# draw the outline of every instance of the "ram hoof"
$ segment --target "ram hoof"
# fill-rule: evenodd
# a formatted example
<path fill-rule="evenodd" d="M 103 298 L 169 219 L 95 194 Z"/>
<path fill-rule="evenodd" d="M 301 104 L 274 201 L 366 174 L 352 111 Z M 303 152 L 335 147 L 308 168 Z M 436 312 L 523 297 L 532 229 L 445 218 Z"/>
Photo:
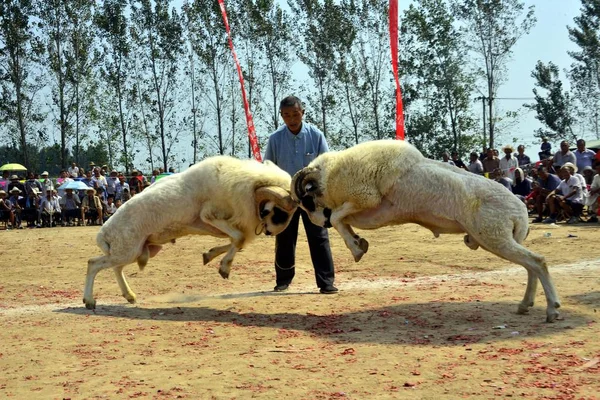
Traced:
<path fill-rule="evenodd" d="M 225 271 L 221 269 L 218 270 L 218 271 L 220 275 L 223 279 L 228 279 L 229 277 L 229 271 Z"/>
<path fill-rule="evenodd" d="M 96 308 L 96 300 L 94 299 L 90 300 L 86 300 L 84 297 L 83 302 L 85 305 L 86 309 L 93 310 Z"/>

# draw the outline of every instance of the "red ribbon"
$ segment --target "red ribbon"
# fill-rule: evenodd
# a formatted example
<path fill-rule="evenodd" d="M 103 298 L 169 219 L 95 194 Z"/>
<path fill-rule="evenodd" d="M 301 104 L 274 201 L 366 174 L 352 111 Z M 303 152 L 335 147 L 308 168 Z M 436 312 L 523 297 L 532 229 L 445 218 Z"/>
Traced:
<path fill-rule="evenodd" d="M 242 94 L 248 130 L 248 136 L 249 138 L 253 156 L 257 161 L 262 162 L 262 159 L 255 128 L 252 116 L 246 94 L 242 70 L 236 53 L 234 47 L 230 32 L 230 30 L 224 0 L 218 0 L 220 7 L 226 30 L 228 36 L 229 44 L 236 66 L 241 87 Z"/>
<path fill-rule="evenodd" d="M 402 98 L 400 84 L 398 76 L 398 0 L 389 0 L 389 21 L 390 41 L 391 49 L 392 65 L 395 83 L 396 107 L 396 117 L 395 121 L 396 125 L 396 140 L 404 140 L 405 133 L 404 130 L 404 122 Z"/>

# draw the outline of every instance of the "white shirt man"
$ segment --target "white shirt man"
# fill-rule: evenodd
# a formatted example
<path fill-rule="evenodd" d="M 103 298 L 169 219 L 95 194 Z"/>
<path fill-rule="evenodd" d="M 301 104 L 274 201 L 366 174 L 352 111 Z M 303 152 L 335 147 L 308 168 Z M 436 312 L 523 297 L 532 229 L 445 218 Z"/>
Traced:
<path fill-rule="evenodd" d="M 79 169 L 76 164 L 76 163 L 73 162 L 71 166 L 72 167 L 69 167 L 67 171 L 69 176 L 72 178 L 75 178 L 79 176 Z"/>
<path fill-rule="evenodd" d="M 504 146 L 505 157 L 500 158 L 499 167 L 502 171 L 505 177 L 509 178 L 513 183 L 515 180 L 515 173 L 514 175 L 515 170 L 519 165 L 518 159 L 512 155 L 514 149 L 510 146 Z"/>

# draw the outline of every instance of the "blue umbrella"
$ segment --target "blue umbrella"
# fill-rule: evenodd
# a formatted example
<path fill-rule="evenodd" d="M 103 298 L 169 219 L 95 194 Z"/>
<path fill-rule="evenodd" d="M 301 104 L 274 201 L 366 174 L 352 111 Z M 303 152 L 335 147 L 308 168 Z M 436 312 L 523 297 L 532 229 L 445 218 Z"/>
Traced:
<path fill-rule="evenodd" d="M 81 181 L 71 181 L 59 187 L 60 190 L 70 189 L 77 190 L 86 190 L 90 187 L 83 182 Z"/>

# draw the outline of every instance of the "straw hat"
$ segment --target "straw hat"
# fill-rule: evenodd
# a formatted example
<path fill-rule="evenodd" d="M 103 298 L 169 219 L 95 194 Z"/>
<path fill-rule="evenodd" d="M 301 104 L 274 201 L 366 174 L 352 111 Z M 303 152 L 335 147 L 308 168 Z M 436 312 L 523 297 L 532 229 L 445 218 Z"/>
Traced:
<path fill-rule="evenodd" d="M 86 193 L 90 192 L 90 191 L 94 193 L 92 194 L 96 194 L 96 190 L 94 188 L 90 187 L 86 189 Z"/>
<path fill-rule="evenodd" d="M 10 180 L 19 180 L 18 176 L 16 175 L 12 175 L 10 178 Z"/>
<path fill-rule="evenodd" d="M 4 190 L 0 190 L 0 195 L 2 195 L 6 196 L 7 194 Z"/>
<path fill-rule="evenodd" d="M 46 171 L 45 171 L 41 173 L 41 176 L 47 176 L 50 174 Z"/>
<path fill-rule="evenodd" d="M 18 187 L 14 187 L 8 192 L 11 193 L 20 193 L 22 192 Z"/>
<path fill-rule="evenodd" d="M 514 147 L 511 145 L 507 145 L 503 147 L 503 152 L 507 150 L 508 149 L 510 149 L 511 153 L 514 152 Z"/>

